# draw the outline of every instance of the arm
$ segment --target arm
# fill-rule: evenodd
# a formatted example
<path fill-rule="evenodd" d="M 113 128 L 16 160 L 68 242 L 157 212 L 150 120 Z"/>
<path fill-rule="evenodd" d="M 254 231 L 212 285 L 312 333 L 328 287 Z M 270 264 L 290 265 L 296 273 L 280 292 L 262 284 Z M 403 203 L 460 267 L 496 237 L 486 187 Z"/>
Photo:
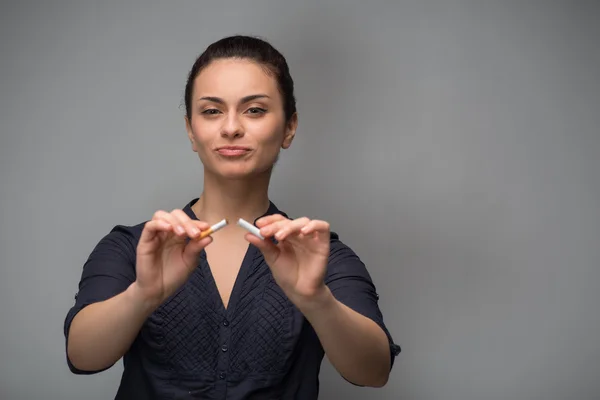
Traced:
<path fill-rule="evenodd" d="M 365 266 L 354 252 L 340 241 L 335 234 L 330 235 L 329 224 L 324 221 L 301 218 L 292 221 L 280 215 L 272 215 L 260 219 L 256 222 L 264 241 L 248 233 L 245 238 L 261 250 L 277 283 L 313 326 L 330 361 L 344 378 L 354 384 L 364 386 L 382 386 L 387 382 L 394 357 L 399 351 L 399 347 L 394 344 L 383 322 L 383 318 L 377 304 L 377 293 Z M 275 237 L 277 244 L 270 239 Z"/>
<path fill-rule="evenodd" d="M 72 372 L 79 374 L 91 374 L 108 368 L 121 357 L 134 339 L 122 336 L 124 331 L 140 329 L 123 322 L 118 328 L 119 321 L 126 321 L 125 316 L 135 314 L 137 306 L 127 303 L 132 294 L 128 288 L 135 280 L 135 240 L 129 228 L 117 226 L 96 245 L 84 265 L 75 304 L 66 316 L 64 330 L 66 345 L 67 362 Z M 108 348 L 113 342 L 116 348 Z"/>
<path fill-rule="evenodd" d="M 144 225 L 138 242 L 132 236 L 131 231 L 124 229 L 115 229 L 98 244 L 86 262 L 75 307 L 70 311 L 65 322 L 65 335 L 67 339 L 67 358 L 71 371 L 82 374 L 98 372 L 110 367 L 127 352 L 148 316 L 186 281 L 197 265 L 198 256 L 202 249 L 212 241 L 211 237 L 195 240 L 202 230 L 208 229 L 208 224 L 200 221 L 192 221 L 180 209 L 169 213 L 158 211 L 152 219 Z"/>
<path fill-rule="evenodd" d="M 378 387 L 384 386 L 387 382 L 391 368 L 390 345 L 385 332 L 372 320 L 358 313 L 336 299 L 327 286 L 322 293 L 313 303 L 299 305 L 300 310 L 311 324 L 315 331 L 331 363 L 345 379 L 356 385 Z"/>
<path fill-rule="evenodd" d="M 146 319 L 155 310 L 155 305 L 143 300 L 136 292 L 136 286 L 134 282 L 125 291 L 107 300 L 92 304 L 79 311 L 72 321 L 69 332 L 67 346 L 67 355 L 73 367 L 80 371 L 97 371 L 104 370 L 110 367 L 124 355 L 130 347 Z"/>

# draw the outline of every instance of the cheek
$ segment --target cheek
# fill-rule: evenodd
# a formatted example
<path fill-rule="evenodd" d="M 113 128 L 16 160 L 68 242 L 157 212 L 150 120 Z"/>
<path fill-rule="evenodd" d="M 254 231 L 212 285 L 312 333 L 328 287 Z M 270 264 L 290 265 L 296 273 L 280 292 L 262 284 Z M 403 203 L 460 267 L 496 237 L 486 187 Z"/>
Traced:
<path fill-rule="evenodd" d="M 274 148 L 279 148 L 283 140 L 285 132 L 284 124 L 279 121 L 279 119 L 275 119 L 277 120 L 265 121 L 263 124 L 257 125 L 255 131 L 263 145 L 269 147 L 269 149 Z"/>
<path fill-rule="evenodd" d="M 211 127 L 204 122 L 198 122 L 194 121 L 192 125 L 192 134 L 196 143 L 197 144 L 203 146 L 207 144 L 211 139 L 214 135 L 211 134 Z"/>

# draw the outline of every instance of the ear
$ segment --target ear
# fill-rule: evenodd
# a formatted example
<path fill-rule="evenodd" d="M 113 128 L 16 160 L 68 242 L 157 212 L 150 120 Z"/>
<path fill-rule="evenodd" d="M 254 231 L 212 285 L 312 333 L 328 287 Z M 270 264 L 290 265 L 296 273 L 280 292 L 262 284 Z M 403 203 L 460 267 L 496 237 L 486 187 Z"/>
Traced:
<path fill-rule="evenodd" d="M 286 124 L 284 139 L 282 143 L 282 148 L 287 149 L 290 147 L 293 140 L 294 139 L 298 124 L 298 116 L 295 112 L 290 118 Z"/>
<path fill-rule="evenodd" d="M 186 127 L 187 134 L 189 139 L 191 143 L 192 150 L 197 153 L 197 149 L 196 145 L 192 131 L 190 122 L 187 116 L 184 116 L 185 123 Z"/>

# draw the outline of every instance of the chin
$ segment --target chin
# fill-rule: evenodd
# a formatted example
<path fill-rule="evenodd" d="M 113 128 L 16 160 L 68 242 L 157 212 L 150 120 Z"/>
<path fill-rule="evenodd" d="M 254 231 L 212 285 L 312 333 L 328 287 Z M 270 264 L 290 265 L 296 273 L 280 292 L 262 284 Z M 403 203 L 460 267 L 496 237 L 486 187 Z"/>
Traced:
<path fill-rule="evenodd" d="M 225 169 L 216 171 L 216 175 L 223 179 L 230 180 L 243 180 L 252 179 L 260 176 L 270 172 L 270 169 L 264 171 L 260 170 L 244 168 L 235 168 L 230 169 Z"/>
<path fill-rule="evenodd" d="M 247 160 L 243 162 L 223 162 L 220 160 L 210 160 L 206 162 L 203 162 L 205 174 L 207 173 L 220 179 L 231 180 L 241 180 L 254 179 L 266 175 L 270 175 L 274 165 L 266 160 L 263 160 L 263 162 L 257 163 Z"/>
<path fill-rule="evenodd" d="M 233 173 L 229 173 L 227 174 L 218 174 L 219 178 L 226 180 L 233 180 L 231 181 L 240 180 L 247 180 L 252 178 L 252 174 Z"/>

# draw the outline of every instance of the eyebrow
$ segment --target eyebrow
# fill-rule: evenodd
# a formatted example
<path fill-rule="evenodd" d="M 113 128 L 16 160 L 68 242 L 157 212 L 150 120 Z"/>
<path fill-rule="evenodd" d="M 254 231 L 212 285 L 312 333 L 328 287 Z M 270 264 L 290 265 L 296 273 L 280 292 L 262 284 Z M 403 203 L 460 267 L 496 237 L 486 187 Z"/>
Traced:
<path fill-rule="evenodd" d="M 240 104 L 248 103 L 249 102 L 257 99 L 266 98 L 270 98 L 268 95 L 264 94 L 256 94 L 252 95 L 246 96 L 241 99 Z M 210 101 L 215 103 L 224 104 L 225 102 L 224 100 L 218 97 L 209 96 L 205 96 L 198 99 L 197 98 L 198 101 L 203 100 L 205 100 Z"/>

